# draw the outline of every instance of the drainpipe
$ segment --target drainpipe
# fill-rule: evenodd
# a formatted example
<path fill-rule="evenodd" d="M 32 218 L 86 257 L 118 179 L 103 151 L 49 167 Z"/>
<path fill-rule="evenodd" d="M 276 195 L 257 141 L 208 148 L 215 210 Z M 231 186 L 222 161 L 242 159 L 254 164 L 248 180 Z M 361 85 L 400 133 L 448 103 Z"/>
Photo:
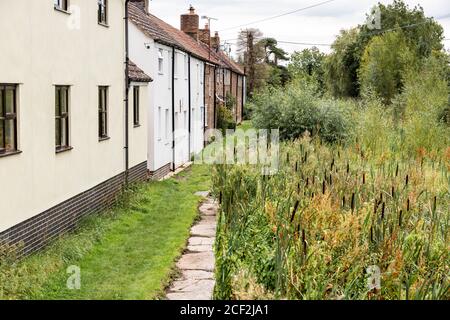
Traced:
<path fill-rule="evenodd" d="M 213 121 L 214 125 L 213 125 L 215 130 L 217 127 L 216 115 L 217 103 L 217 68 L 215 65 L 214 70 L 214 78 L 213 82 L 214 84 L 213 91 L 214 103 L 213 107 L 214 109 L 213 111 L 214 117 Z"/>
<path fill-rule="evenodd" d="M 236 75 L 236 98 L 235 96 L 236 100 L 235 110 L 236 116 L 236 124 L 238 121 L 238 99 L 239 91 L 238 93 L 239 89 L 238 91 L 239 78 L 238 74 L 234 74 Z"/>
<path fill-rule="evenodd" d="M 226 69 L 223 69 L 222 79 L 223 83 L 222 81 L 223 85 L 223 98 L 225 102 L 226 105 L 226 88 L 225 79 Z"/>
<path fill-rule="evenodd" d="M 176 167 L 175 160 L 175 87 L 174 89 L 175 83 L 175 69 L 174 71 L 175 65 L 175 47 L 172 47 L 172 80 L 171 78 L 172 86 L 172 141 L 172 149 L 173 163 L 172 170 L 175 171 L 175 165 Z"/>
<path fill-rule="evenodd" d="M 204 61 L 204 65 L 203 72 L 204 70 L 203 77 L 203 108 L 204 112 L 203 119 L 203 146 L 205 149 L 206 145 L 205 137 L 207 124 L 206 122 L 207 120 L 206 111 L 206 96 L 207 94 L 205 90 L 206 86 L 206 68 L 208 68 L 209 70 L 210 66 L 205 62 Z M 211 87 L 210 89 L 208 85 L 208 88 L 210 91 Z M 210 74 L 209 71 L 208 74 Z"/>
<path fill-rule="evenodd" d="M 128 126 L 129 120 L 129 105 L 128 107 L 129 97 L 130 82 L 129 75 L 129 32 L 128 23 L 129 19 L 128 4 L 130 0 L 125 0 L 125 19 L 124 17 L 125 24 L 125 97 L 124 101 L 125 105 L 125 144 L 124 148 L 125 152 L 125 185 L 128 186 L 129 180 L 129 124 Z"/>
<path fill-rule="evenodd" d="M 188 161 L 190 161 L 191 157 L 191 57 L 192 56 L 188 55 L 188 109 L 189 107 L 188 114 Z"/>
<path fill-rule="evenodd" d="M 244 82 L 245 76 L 241 76 L 241 84 L 242 82 L 241 91 L 241 115 L 242 121 L 244 118 L 244 94 L 245 90 L 244 85 L 245 87 L 245 80 Z"/>

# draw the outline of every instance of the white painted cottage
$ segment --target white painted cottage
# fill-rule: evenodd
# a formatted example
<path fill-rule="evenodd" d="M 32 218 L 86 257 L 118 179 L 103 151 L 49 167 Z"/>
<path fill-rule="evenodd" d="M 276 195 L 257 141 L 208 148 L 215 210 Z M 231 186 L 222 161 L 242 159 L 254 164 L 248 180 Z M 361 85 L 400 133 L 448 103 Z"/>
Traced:
<path fill-rule="evenodd" d="M 148 12 L 148 2 L 143 0 L 136 0 L 129 3 L 130 56 L 143 70 L 155 80 L 149 93 L 149 141 L 148 162 L 150 174 L 156 179 L 160 177 L 190 161 L 191 157 L 201 151 L 204 145 L 205 115 L 205 64 L 208 60 L 209 53 L 205 47 L 185 33 L 173 27 Z"/>

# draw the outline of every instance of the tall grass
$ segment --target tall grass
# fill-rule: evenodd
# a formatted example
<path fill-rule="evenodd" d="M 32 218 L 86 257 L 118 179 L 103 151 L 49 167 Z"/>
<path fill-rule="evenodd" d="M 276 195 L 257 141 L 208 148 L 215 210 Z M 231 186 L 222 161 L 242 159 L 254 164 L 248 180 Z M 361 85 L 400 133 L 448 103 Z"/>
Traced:
<path fill-rule="evenodd" d="M 250 289 L 254 291 L 253 298 L 324 299 L 449 299 L 449 242 L 448 233 L 450 221 L 450 151 L 444 148 L 435 154 L 420 152 L 411 157 L 401 139 L 393 137 L 384 130 L 393 130 L 390 123 L 376 121 L 370 129 L 373 137 L 378 132 L 380 136 L 373 140 L 364 135 L 348 146 L 323 144 L 320 140 L 307 137 L 283 144 L 279 174 L 272 176 L 263 176 L 258 166 L 241 166 L 217 165 L 213 171 L 214 192 L 221 203 L 216 248 L 216 299 L 242 298 L 241 293 Z M 367 268 L 371 266 L 378 266 L 381 271 L 381 290 L 369 289 Z M 376 117 L 375 108 L 368 119 Z M 242 288 L 239 284 L 246 284 L 247 288 Z"/>

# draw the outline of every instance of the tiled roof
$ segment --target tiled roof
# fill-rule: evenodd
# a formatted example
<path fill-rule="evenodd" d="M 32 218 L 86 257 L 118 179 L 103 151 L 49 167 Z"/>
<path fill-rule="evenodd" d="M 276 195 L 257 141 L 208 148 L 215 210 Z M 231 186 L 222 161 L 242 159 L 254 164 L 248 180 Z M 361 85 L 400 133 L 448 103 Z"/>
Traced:
<path fill-rule="evenodd" d="M 154 23 L 159 26 L 162 31 L 170 35 L 175 42 L 179 45 L 179 47 L 190 53 L 194 56 L 203 60 L 210 62 L 214 64 L 219 64 L 218 60 L 214 59 L 214 57 L 209 55 L 208 49 L 203 47 L 200 41 L 196 41 L 190 36 L 153 15 L 152 14 L 148 14 L 149 19 Z"/>
<path fill-rule="evenodd" d="M 231 58 L 222 51 L 217 52 L 221 60 L 228 68 L 237 73 L 243 75 L 245 75 L 245 73 L 242 67 Z"/>
<path fill-rule="evenodd" d="M 129 2 L 129 18 L 133 23 L 137 27 L 146 35 L 156 41 L 159 41 L 169 45 L 177 46 L 178 45 L 170 35 L 165 32 L 151 19 L 149 15 L 148 15 L 142 10 L 138 4 L 133 3 Z"/>
<path fill-rule="evenodd" d="M 183 50 L 200 59 L 232 70 L 237 73 L 244 75 L 243 69 L 234 61 L 222 52 L 219 53 L 209 49 L 207 45 L 195 40 L 184 32 L 174 27 L 155 16 L 145 12 L 139 4 L 131 2 L 129 4 L 129 19 L 145 34 L 156 41 Z"/>
<path fill-rule="evenodd" d="M 153 80 L 151 77 L 146 74 L 135 64 L 131 61 L 129 61 L 128 66 L 128 74 L 131 81 L 140 82 L 152 82 Z"/>

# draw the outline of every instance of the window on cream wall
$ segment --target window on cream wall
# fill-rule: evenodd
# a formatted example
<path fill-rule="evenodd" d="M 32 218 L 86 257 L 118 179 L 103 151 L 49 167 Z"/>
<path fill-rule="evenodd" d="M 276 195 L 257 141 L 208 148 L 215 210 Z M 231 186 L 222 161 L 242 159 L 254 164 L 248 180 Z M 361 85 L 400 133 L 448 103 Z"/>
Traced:
<path fill-rule="evenodd" d="M 18 148 L 17 143 L 17 85 L 4 85 L 0 84 L 0 156 L 16 153 Z"/>
<path fill-rule="evenodd" d="M 69 6 L 69 0 L 54 0 L 54 8 L 57 9 L 65 11 L 67 11 Z"/>
<path fill-rule="evenodd" d="M 140 125 L 140 87 L 138 86 L 134 86 L 133 89 L 133 119 L 134 127 L 139 127 Z"/>
<path fill-rule="evenodd" d="M 100 141 L 108 139 L 108 87 L 106 86 L 99 86 L 98 96 L 99 100 L 98 103 L 99 103 L 98 107 L 99 119 L 99 139 Z"/>
<path fill-rule="evenodd" d="M 107 24 L 108 16 L 108 0 L 97 0 L 98 2 L 98 23 L 101 24 L 105 25 Z"/>
<path fill-rule="evenodd" d="M 56 152 L 61 152 L 70 149 L 69 142 L 69 86 L 56 86 L 55 89 L 55 140 Z"/>

